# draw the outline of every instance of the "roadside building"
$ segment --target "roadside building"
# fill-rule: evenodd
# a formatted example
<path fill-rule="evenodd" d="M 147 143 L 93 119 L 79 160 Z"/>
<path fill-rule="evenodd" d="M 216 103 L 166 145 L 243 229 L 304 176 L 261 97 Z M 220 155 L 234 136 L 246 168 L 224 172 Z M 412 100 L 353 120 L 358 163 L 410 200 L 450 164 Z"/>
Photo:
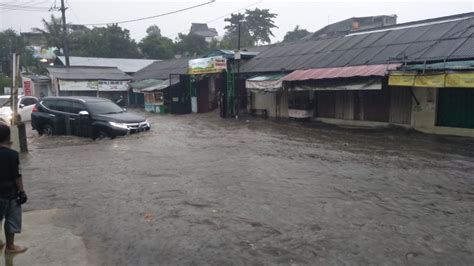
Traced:
<path fill-rule="evenodd" d="M 397 15 L 380 15 L 378 16 L 354 17 L 333 23 L 332 23 L 313 33 L 303 38 L 306 39 L 315 39 L 334 36 L 343 36 L 351 32 L 370 29 L 383 27 L 391 25 L 395 25 L 397 22 Z"/>
<path fill-rule="evenodd" d="M 464 117 L 472 117 L 471 107 L 474 103 L 465 99 L 471 99 L 471 92 L 474 88 L 467 77 L 451 76 L 466 80 L 462 86 L 467 87 L 462 90 L 448 90 L 446 84 L 437 88 L 429 81 L 422 89 L 414 83 L 414 90 L 388 82 L 388 73 L 415 64 L 424 66 L 441 62 L 443 67 L 438 70 L 446 74 L 453 69 L 443 68 L 450 63 L 458 67 L 466 64 L 462 62 L 474 58 L 473 42 L 474 12 L 457 15 L 406 23 L 354 32 L 343 36 L 278 44 L 270 47 L 242 66 L 241 72 L 254 75 L 289 74 L 282 78 L 283 82 L 282 90 L 288 90 L 288 116 L 292 118 L 292 109 L 310 111 L 312 119 L 330 123 L 353 125 L 376 126 L 393 124 L 428 132 L 435 133 L 472 136 L 473 132 L 469 118 L 465 118 L 462 122 L 453 122 L 453 115 L 460 105 L 465 106 L 460 111 Z M 454 98 L 465 101 L 461 104 L 455 104 L 448 101 Z M 447 122 L 439 117 L 451 117 L 451 122 Z M 428 75 L 427 70 L 417 70 L 423 74 Z"/>
<path fill-rule="evenodd" d="M 44 75 L 30 74 L 22 74 L 21 79 L 22 77 L 22 83 L 23 91 L 25 96 L 34 96 L 40 98 L 52 95 L 54 95 L 51 84 L 51 81 L 49 77 Z"/>
<path fill-rule="evenodd" d="M 128 84 L 131 79 L 131 77 L 117 68 L 109 67 L 79 67 L 72 66 L 70 67 L 47 67 L 52 84 L 54 95 L 59 96 L 87 96 L 108 98 L 109 99 L 115 101 L 122 98 L 127 102 L 128 92 Z"/>
<path fill-rule="evenodd" d="M 130 97 L 143 98 L 143 107 L 145 107 L 145 92 L 141 90 L 147 87 L 140 87 L 140 82 L 149 82 L 148 88 L 160 84 L 166 84 L 162 81 L 169 82 L 170 86 L 167 88 L 162 88 L 163 92 L 163 104 L 166 105 L 166 111 L 175 114 L 183 114 L 191 112 L 191 101 L 189 87 L 189 79 L 185 79 L 188 72 L 188 64 L 189 58 L 177 58 L 179 59 L 174 59 L 155 62 L 135 73 L 131 86 L 134 94 Z"/>
<path fill-rule="evenodd" d="M 89 57 L 85 57 L 69 56 L 70 66 L 75 66 L 98 67 L 115 67 L 129 75 L 133 75 L 140 70 L 156 62 L 161 60 L 140 59 L 120 58 L 109 58 Z M 55 65 L 60 66 L 65 66 L 65 56 L 58 56 Z"/>
<path fill-rule="evenodd" d="M 203 37 L 206 41 L 206 42 L 210 43 L 217 38 L 218 34 L 217 30 L 214 28 L 209 28 L 207 24 L 205 23 L 192 23 L 191 28 L 188 34 L 192 34 L 197 35 Z"/>

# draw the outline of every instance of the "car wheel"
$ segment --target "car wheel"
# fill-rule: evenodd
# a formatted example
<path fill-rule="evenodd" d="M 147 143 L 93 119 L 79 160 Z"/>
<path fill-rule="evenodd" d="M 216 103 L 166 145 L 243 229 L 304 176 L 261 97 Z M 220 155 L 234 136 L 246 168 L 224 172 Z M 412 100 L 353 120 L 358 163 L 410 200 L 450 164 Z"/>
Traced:
<path fill-rule="evenodd" d="M 110 136 L 106 131 L 102 130 L 98 130 L 95 135 L 94 139 L 104 139 L 110 137 Z"/>
<path fill-rule="evenodd" d="M 54 133 L 54 127 L 52 125 L 46 124 L 47 125 L 43 125 L 41 129 L 40 135 L 52 136 Z"/>

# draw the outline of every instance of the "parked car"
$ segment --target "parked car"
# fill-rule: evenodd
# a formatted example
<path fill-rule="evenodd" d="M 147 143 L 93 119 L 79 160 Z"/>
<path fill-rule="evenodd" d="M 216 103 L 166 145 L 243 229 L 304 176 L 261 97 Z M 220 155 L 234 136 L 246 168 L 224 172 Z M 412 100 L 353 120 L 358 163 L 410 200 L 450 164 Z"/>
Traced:
<path fill-rule="evenodd" d="M 32 128 L 37 131 L 41 135 L 74 135 L 82 137 L 100 138 L 122 136 L 127 134 L 150 130 L 151 125 L 144 117 L 128 112 L 108 99 L 91 97 L 81 97 L 45 97 L 37 104 L 33 110 L 32 117 Z"/>
<path fill-rule="evenodd" d="M 17 120 L 24 122 L 31 120 L 31 116 L 32 110 L 37 102 L 38 102 L 38 98 L 31 96 L 18 96 L 18 115 Z M 0 121 L 2 121 L 10 125 L 13 117 L 13 112 L 11 102 L 11 95 L 0 95 Z"/>

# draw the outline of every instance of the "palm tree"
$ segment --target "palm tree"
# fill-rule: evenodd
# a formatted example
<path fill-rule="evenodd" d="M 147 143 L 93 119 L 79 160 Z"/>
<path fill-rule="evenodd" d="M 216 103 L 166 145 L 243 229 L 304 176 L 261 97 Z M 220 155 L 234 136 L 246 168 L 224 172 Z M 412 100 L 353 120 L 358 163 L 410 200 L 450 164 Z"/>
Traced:
<path fill-rule="evenodd" d="M 43 34 L 44 37 L 48 46 L 51 47 L 55 47 L 59 49 L 63 48 L 62 35 L 62 31 L 61 20 L 59 17 L 57 18 L 53 15 L 51 15 L 51 20 L 49 21 L 43 18 L 42 21 L 43 25 L 43 29 L 37 28 L 33 28 L 33 31 L 39 33 Z"/>

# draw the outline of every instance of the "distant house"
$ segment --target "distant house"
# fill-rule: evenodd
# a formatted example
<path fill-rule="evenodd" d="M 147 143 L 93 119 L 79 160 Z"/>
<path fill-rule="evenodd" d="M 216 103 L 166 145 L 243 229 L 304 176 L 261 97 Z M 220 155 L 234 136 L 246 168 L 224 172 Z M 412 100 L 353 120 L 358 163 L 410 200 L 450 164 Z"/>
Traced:
<path fill-rule="evenodd" d="M 204 37 L 207 43 L 208 42 L 212 42 L 218 35 L 218 33 L 216 29 L 214 28 L 209 28 L 207 24 L 203 23 L 192 23 L 192 25 L 189 34 L 192 34 Z"/>
<path fill-rule="evenodd" d="M 120 97 L 127 99 L 128 95 L 128 84 L 132 77 L 115 67 L 93 67 L 75 66 L 67 67 L 69 68 L 59 66 L 47 68 L 52 85 L 54 95 L 65 96 L 97 96 L 114 100 Z"/>
<path fill-rule="evenodd" d="M 315 39 L 324 37 L 339 36 L 344 35 L 348 33 L 353 31 L 364 30 L 381 27 L 393 25 L 397 23 L 397 15 L 380 15 L 378 16 L 354 17 L 347 19 L 328 25 L 304 38 L 305 39 Z"/>
<path fill-rule="evenodd" d="M 133 74 L 159 60 L 140 59 L 118 58 L 110 58 L 88 57 L 82 57 L 70 56 L 70 65 L 73 66 L 99 67 L 115 67 L 129 75 L 133 75 Z M 65 64 L 65 56 L 58 56 L 55 65 L 64 66 Z"/>

